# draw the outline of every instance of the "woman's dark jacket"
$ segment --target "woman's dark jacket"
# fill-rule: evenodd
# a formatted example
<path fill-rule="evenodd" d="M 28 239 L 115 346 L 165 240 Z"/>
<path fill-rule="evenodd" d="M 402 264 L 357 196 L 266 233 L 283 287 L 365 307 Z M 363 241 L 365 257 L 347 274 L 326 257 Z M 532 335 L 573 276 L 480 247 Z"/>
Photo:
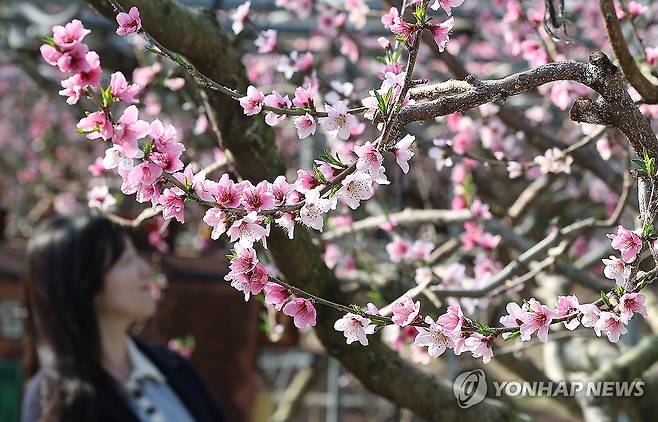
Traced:
<path fill-rule="evenodd" d="M 133 338 L 134 342 L 140 350 L 163 374 L 172 390 L 176 393 L 191 415 L 199 422 L 214 421 L 223 422 L 224 418 L 220 409 L 195 371 L 185 358 L 163 346 Z M 138 418 L 131 410 L 128 404 L 116 391 L 109 390 L 100 385 L 96 386 L 98 394 L 101 399 L 101 410 L 102 422 L 139 422 Z M 28 383 L 23 399 L 21 422 L 39 422 L 41 411 L 41 386 L 45 373 L 42 368 Z"/>

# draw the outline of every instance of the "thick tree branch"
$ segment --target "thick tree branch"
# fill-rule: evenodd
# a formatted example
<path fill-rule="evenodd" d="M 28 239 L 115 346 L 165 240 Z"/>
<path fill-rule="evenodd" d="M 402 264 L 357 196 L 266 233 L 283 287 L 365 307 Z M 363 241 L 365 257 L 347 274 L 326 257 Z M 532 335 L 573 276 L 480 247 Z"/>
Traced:
<path fill-rule="evenodd" d="M 608 35 L 616 57 L 623 72 L 630 83 L 638 92 L 647 103 L 653 104 L 658 103 L 658 86 L 655 85 L 642 73 L 629 49 L 625 39 L 621 25 L 616 13 L 613 0 L 600 0 L 600 7 L 606 27 Z"/>
<path fill-rule="evenodd" d="M 547 64 L 497 80 L 476 81 L 469 90 L 457 94 L 441 97 L 431 101 L 417 103 L 403 108 L 398 116 L 397 124 L 403 126 L 407 124 L 457 112 L 465 112 L 482 104 L 529 92 L 544 84 L 560 80 L 570 80 L 582 83 L 600 94 L 601 98 L 597 101 L 579 102 L 571 118 L 579 118 L 581 122 L 601 124 L 617 127 L 625 134 L 634 150 L 640 155 L 645 147 L 651 156 L 658 158 L 658 148 L 656 144 L 656 138 L 649 121 L 639 110 L 627 93 L 625 84 L 618 70 L 602 52 L 595 52 L 590 57 L 590 63 L 567 61 Z M 434 86 L 416 88 L 415 93 L 422 96 L 425 91 L 432 91 Z"/>

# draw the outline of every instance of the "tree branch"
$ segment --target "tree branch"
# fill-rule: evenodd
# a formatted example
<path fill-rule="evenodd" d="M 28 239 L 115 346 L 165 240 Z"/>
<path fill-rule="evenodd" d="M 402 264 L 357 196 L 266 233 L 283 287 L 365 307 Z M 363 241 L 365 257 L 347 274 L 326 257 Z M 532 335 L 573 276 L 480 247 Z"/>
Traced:
<path fill-rule="evenodd" d="M 647 103 L 653 104 L 658 103 L 658 86 L 654 85 L 641 71 L 630 52 L 623 33 L 621 25 L 616 13 L 613 0 L 600 0 L 600 7 L 606 27 L 609 39 L 613 48 L 614 53 L 624 74 L 630 83 L 638 92 Z"/>

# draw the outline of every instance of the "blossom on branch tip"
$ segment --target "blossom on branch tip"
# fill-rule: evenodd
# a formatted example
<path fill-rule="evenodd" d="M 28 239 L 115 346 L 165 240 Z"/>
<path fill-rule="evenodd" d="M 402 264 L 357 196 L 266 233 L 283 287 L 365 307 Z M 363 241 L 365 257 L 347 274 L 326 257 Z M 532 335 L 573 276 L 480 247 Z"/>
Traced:
<path fill-rule="evenodd" d="M 122 36 L 137 32 L 142 28 L 142 24 L 139 11 L 137 7 L 132 7 L 128 13 L 121 12 L 117 15 L 116 20 L 120 27 L 116 30 L 117 35 Z"/>
<path fill-rule="evenodd" d="M 522 308 L 521 306 L 514 302 L 509 302 L 506 306 L 506 310 L 508 314 L 500 318 L 500 322 L 504 327 L 509 328 L 519 328 L 523 324 L 523 320 L 527 314 L 527 310 Z M 504 333 L 503 336 L 505 338 L 511 334 L 508 333 Z"/>
<path fill-rule="evenodd" d="M 77 43 L 81 42 L 83 38 L 91 32 L 91 31 L 85 28 L 80 20 L 74 19 L 63 26 L 59 25 L 55 25 L 52 29 L 53 33 L 53 39 L 56 45 L 62 50 L 66 50 L 73 47 Z"/>

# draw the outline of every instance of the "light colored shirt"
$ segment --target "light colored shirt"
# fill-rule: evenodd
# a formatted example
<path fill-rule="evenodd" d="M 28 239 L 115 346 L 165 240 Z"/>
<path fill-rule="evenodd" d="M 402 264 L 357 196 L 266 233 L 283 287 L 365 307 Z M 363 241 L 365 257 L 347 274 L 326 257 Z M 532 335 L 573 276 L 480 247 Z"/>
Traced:
<path fill-rule="evenodd" d="M 123 392 L 127 397 L 129 406 L 142 422 L 194 422 L 194 419 L 180 399 L 168 384 L 166 378 L 161 372 L 137 347 L 130 337 L 126 337 L 129 356 L 133 368 L 129 379 L 123 383 Z"/>

